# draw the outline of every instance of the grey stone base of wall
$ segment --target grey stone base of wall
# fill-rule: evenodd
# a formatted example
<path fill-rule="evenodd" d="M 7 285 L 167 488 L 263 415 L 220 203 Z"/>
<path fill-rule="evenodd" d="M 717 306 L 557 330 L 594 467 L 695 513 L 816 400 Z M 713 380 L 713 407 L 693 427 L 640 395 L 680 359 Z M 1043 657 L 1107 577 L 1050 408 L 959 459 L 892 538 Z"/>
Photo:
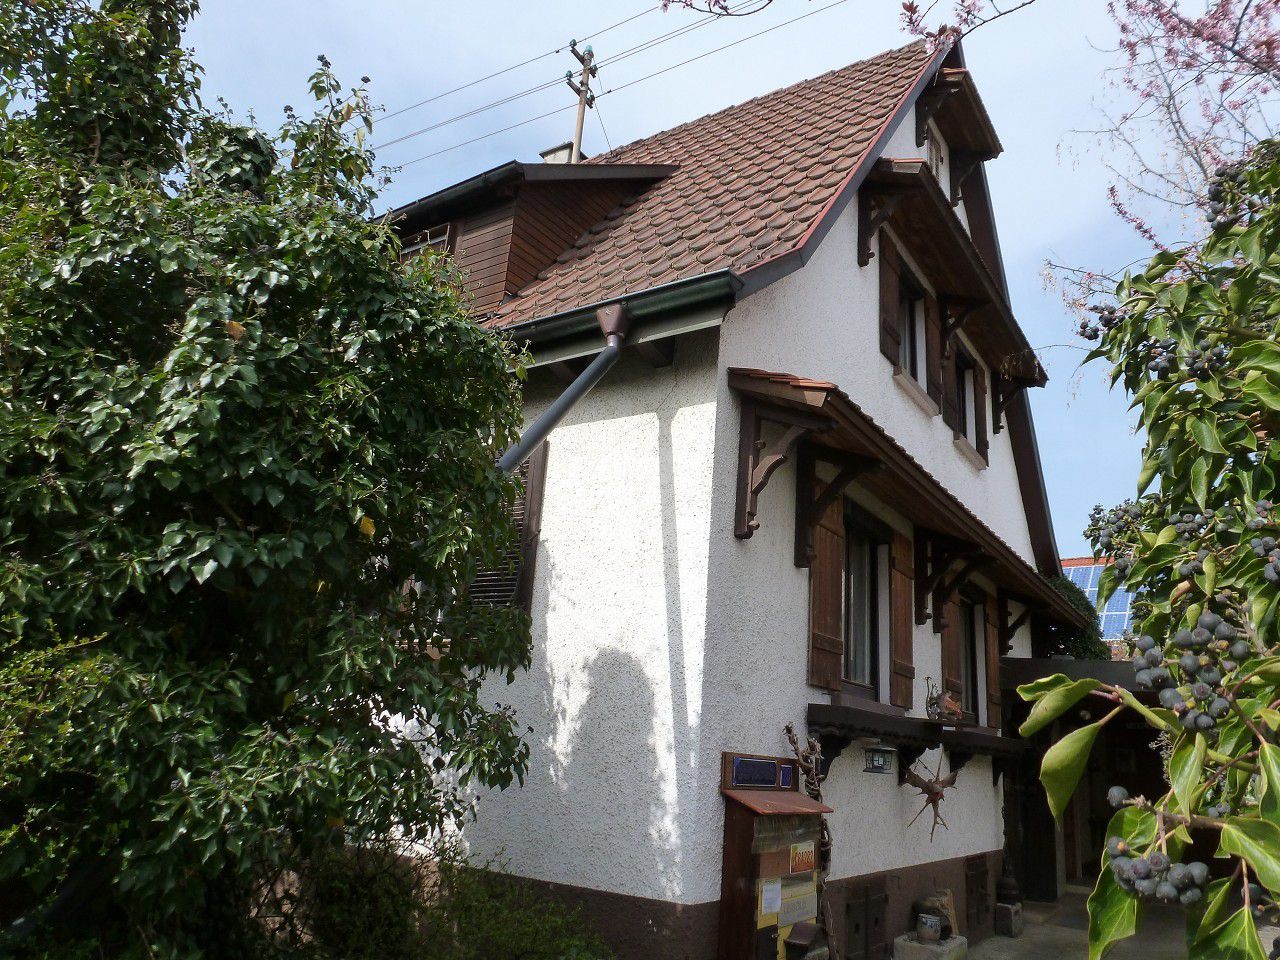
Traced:
<path fill-rule="evenodd" d="M 997 850 L 981 854 L 987 863 L 986 909 L 982 912 L 985 919 L 972 930 L 967 922 L 966 865 L 971 857 L 962 857 L 916 865 L 854 877 L 828 880 L 827 888 L 831 899 L 835 941 L 843 947 L 846 941 L 845 921 L 847 896 L 856 886 L 883 882 L 887 896 L 886 936 L 888 941 L 913 930 L 912 904 L 940 889 L 948 889 L 952 892 L 960 934 L 972 945 L 994 934 L 995 886 L 1002 869 L 1002 852 Z"/>
<path fill-rule="evenodd" d="M 610 946 L 620 960 L 717 960 L 718 901 L 686 905 L 537 880 L 526 881 L 560 903 L 579 911 L 585 923 Z M 1001 851 L 982 853 L 987 862 L 988 887 L 986 894 L 985 922 L 967 930 L 966 856 L 871 874 L 829 881 L 836 941 L 843 948 L 845 941 L 845 902 L 849 892 L 860 884 L 883 881 L 887 897 L 887 941 L 913 929 L 912 904 L 939 889 L 952 890 L 960 931 L 971 946 L 993 934 L 995 887 L 1002 866 Z"/>
<path fill-rule="evenodd" d="M 597 933 L 621 960 L 716 960 L 719 901 L 687 905 L 543 881 L 528 880 L 533 885 L 556 901 L 579 911 L 585 924 Z"/>

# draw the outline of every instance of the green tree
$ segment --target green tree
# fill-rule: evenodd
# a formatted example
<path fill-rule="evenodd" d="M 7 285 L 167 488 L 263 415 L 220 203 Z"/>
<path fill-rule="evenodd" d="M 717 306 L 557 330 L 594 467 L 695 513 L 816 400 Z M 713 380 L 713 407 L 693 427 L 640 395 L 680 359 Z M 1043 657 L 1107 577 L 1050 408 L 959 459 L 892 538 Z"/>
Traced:
<path fill-rule="evenodd" d="M 493 464 L 519 428 L 518 355 L 470 320 L 446 266 L 432 258 L 401 266 L 393 231 L 372 216 L 375 174 L 361 143 L 370 115 L 363 88 L 342 90 L 324 63 L 310 80 L 318 111 L 310 117 L 290 112 L 277 138 L 205 109 L 198 96 L 198 71 L 180 45 L 195 0 L 43 0 L 0 4 L 0 656 L 0 918 L 23 948 L 69 957 L 83 943 L 97 956 L 245 958 L 296 948 L 323 956 L 323 945 L 287 922 L 299 877 L 334 848 L 425 841 L 468 814 L 467 784 L 505 786 L 521 775 L 528 755 L 507 712 L 480 701 L 481 678 L 525 669 L 530 654 L 524 615 L 471 602 L 465 589 L 477 569 L 495 567 L 515 535 L 507 515 L 514 485 Z"/>
<path fill-rule="evenodd" d="M 1132 398 L 1147 439 L 1136 500 L 1094 515 L 1088 532 L 1098 554 L 1114 561 L 1100 583 L 1100 604 L 1120 583 L 1135 592 L 1133 652 L 1137 684 L 1158 692 L 1158 706 L 1145 705 L 1126 689 L 1056 675 L 1019 690 L 1034 705 L 1022 732 L 1029 736 L 1090 695 L 1112 701 L 1114 707 L 1099 720 L 1066 735 L 1045 753 L 1041 776 L 1054 814 L 1060 815 L 1078 783 L 1094 741 L 1107 724 L 1124 709 L 1138 712 L 1164 742 L 1168 788 L 1160 797 L 1131 796 L 1123 783 L 1112 788 L 1108 798 L 1116 808 L 1096 887 L 1089 901 L 1091 959 L 1137 931 L 1146 901 L 1179 902 L 1187 908 L 1187 939 L 1191 960 L 1260 960 L 1268 955 L 1260 941 L 1258 923 L 1277 921 L 1280 890 L 1280 626 L 1280 507 L 1280 448 L 1271 447 L 1280 425 L 1280 146 L 1265 142 L 1246 164 L 1223 167 L 1210 181 L 1205 207 L 1213 233 L 1200 245 L 1159 253 L 1142 273 L 1123 279 L 1114 305 L 1101 307 L 1085 335 L 1101 341 L 1090 356 L 1112 363 L 1114 379 Z M 1195 838 L 1213 843 L 1230 874 L 1212 881 L 1206 863 L 1184 862 Z"/>

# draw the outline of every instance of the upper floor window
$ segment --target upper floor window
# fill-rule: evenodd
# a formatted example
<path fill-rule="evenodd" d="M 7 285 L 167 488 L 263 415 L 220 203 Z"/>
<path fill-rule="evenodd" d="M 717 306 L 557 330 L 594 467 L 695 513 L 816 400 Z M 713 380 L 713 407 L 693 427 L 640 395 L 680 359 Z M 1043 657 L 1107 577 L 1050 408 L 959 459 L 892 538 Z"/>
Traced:
<path fill-rule="evenodd" d="M 939 183 L 943 182 L 944 165 L 945 161 L 942 139 L 936 127 L 931 123 L 928 128 L 927 141 L 927 163 L 935 178 Z"/>
<path fill-rule="evenodd" d="M 922 286 L 903 268 L 899 278 L 898 310 L 901 339 L 898 366 L 918 382 L 923 384 L 925 380 L 926 301 Z"/>
<path fill-rule="evenodd" d="M 958 438 L 962 438 L 985 461 L 988 456 L 989 441 L 988 430 L 988 376 L 986 371 L 962 344 L 955 342 L 944 371 L 944 397 L 943 410 L 944 420 L 953 430 Z"/>
<path fill-rule="evenodd" d="M 402 247 L 402 259 L 407 260 L 424 252 L 429 249 L 437 253 L 446 253 L 452 250 L 453 233 L 449 222 L 436 225 L 412 235 L 405 240 Z"/>
<path fill-rule="evenodd" d="M 878 697 L 880 654 L 887 601 L 887 586 L 888 538 L 870 518 L 859 518 L 859 512 L 851 505 L 846 508 L 845 527 L 846 563 L 844 636 L 844 680 L 860 688 L 861 692 L 873 698 Z"/>
<path fill-rule="evenodd" d="M 957 626 L 960 658 L 961 706 L 965 713 L 976 720 L 979 713 L 979 692 L 978 688 L 979 666 L 979 639 L 978 606 L 969 598 L 962 598 L 958 604 L 959 620 Z"/>

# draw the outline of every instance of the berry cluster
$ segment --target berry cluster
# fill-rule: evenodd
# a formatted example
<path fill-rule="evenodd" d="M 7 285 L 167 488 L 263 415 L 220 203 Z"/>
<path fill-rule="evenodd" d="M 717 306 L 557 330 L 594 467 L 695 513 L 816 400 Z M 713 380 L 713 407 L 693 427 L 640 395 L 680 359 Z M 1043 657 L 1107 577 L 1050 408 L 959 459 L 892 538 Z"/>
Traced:
<path fill-rule="evenodd" d="M 1096 323 L 1092 323 L 1087 319 L 1082 319 L 1078 328 L 1079 335 L 1088 340 L 1098 340 L 1103 331 L 1109 331 L 1118 325 L 1128 316 L 1128 312 L 1111 305 L 1095 305 L 1088 308 L 1098 318 Z"/>
<path fill-rule="evenodd" d="M 1181 629 L 1173 636 L 1173 644 L 1180 652 L 1175 663 L 1183 681 L 1181 686 L 1175 683 L 1170 668 L 1172 663 L 1152 637 L 1143 634 L 1134 641 L 1135 654 L 1133 660 L 1136 683 L 1158 691 L 1160 704 L 1178 716 L 1184 729 L 1213 737 L 1218 723 L 1229 714 L 1231 707 L 1223 686 L 1224 677 L 1234 671 L 1252 652 L 1251 646 L 1235 626 L 1214 612 L 1207 611 L 1199 617 L 1194 629 Z"/>
<path fill-rule="evenodd" d="M 1225 229 L 1238 224 L 1243 215 L 1241 191 L 1244 181 L 1242 164 L 1233 164 L 1219 167 L 1210 178 L 1206 195 L 1208 201 L 1205 213 L 1205 217 L 1215 230 Z M 1256 211 L 1260 205 L 1256 198 L 1250 198 L 1245 205 L 1251 211 Z"/>
<path fill-rule="evenodd" d="M 1187 367 L 1188 373 L 1202 381 L 1210 379 L 1214 372 L 1225 367 L 1228 359 L 1228 348 L 1220 344 L 1214 344 L 1211 340 L 1203 339 L 1197 343 L 1196 348 L 1188 351 L 1187 357 L 1190 362 Z"/>
<path fill-rule="evenodd" d="M 1200 549 L 1197 553 L 1195 558 L 1179 565 L 1178 570 L 1179 576 L 1185 579 L 1204 572 L 1204 562 L 1209 555 L 1208 549 Z M 1188 539 L 1190 534 L 1183 534 L 1183 539 Z"/>
<path fill-rule="evenodd" d="M 1175 513 L 1171 515 L 1170 521 L 1182 542 L 1188 542 L 1193 538 L 1201 537 L 1216 520 L 1218 532 L 1226 532 L 1228 526 L 1218 518 L 1217 512 L 1211 509 L 1201 513 Z M 1183 577 L 1202 572 L 1203 560 L 1208 556 L 1208 551 L 1203 550 L 1198 553 L 1195 561 L 1191 561 L 1181 566 L 1188 568 L 1184 571 L 1180 568 L 1179 575 Z M 1201 568 L 1195 568 L 1196 563 Z"/>
<path fill-rule="evenodd" d="M 1110 858 L 1110 865 L 1117 884 L 1123 889 L 1146 899 L 1154 899 L 1167 903 L 1180 903 L 1185 906 L 1194 905 L 1202 899 L 1209 876 L 1208 866 L 1202 862 L 1183 863 L 1174 861 L 1163 851 L 1157 849 L 1144 856 L 1138 855 L 1126 841 L 1119 837 L 1110 837 L 1107 842 L 1107 851 Z M 1113 787 L 1109 797 L 1124 789 Z"/>
<path fill-rule="evenodd" d="M 1135 640 L 1135 655 L 1132 662 L 1135 669 L 1135 680 L 1139 685 L 1150 688 L 1164 690 L 1172 685 L 1173 679 L 1165 664 L 1165 654 L 1152 637 L 1144 634 Z"/>
<path fill-rule="evenodd" d="M 1158 341 L 1153 341 L 1148 348 L 1151 358 L 1146 367 L 1158 378 L 1162 378 L 1171 372 L 1177 365 L 1177 341 L 1172 339 L 1165 339 Z"/>
<path fill-rule="evenodd" d="M 1274 506 L 1270 501 L 1264 499 L 1256 502 L 1255 506 L 1258 516 L 1249 519 L 1246 523 L 1247 528 L 1252 531 L 1256 531 L 1261 529 L 1267 524 L 1269 516 Z"/>
<path fill-rule="evenodd" d="M 1126 501 L 1118 506 L 1105 510 L 1099 504 L 1093 508 L 1085 533 L 1093 542 L 1096 548 L 1107 552 L 1127 535 L 1134 531 L 1142 515 L 1140 507 L 1131 501 Z"/>

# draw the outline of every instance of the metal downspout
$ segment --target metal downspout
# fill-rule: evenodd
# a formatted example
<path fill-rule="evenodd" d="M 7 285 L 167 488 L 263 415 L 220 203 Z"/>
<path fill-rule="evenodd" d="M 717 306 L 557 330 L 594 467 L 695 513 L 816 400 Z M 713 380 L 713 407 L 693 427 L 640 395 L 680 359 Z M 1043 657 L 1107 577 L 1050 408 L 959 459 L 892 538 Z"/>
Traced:
<path fill-rule="evenodd" d="M 524 432 L 518 441 L 505 452 L 498 463 L 499 468 L 508 473 L 519 467 L 573 407 L 601 380 L 619 359 L 629 326 L 629 317 L 624 303 L 616 303 L 599 308 L 596 312 L 597 321 L 605 338 L 605 347 L 565 390 Z"/>

